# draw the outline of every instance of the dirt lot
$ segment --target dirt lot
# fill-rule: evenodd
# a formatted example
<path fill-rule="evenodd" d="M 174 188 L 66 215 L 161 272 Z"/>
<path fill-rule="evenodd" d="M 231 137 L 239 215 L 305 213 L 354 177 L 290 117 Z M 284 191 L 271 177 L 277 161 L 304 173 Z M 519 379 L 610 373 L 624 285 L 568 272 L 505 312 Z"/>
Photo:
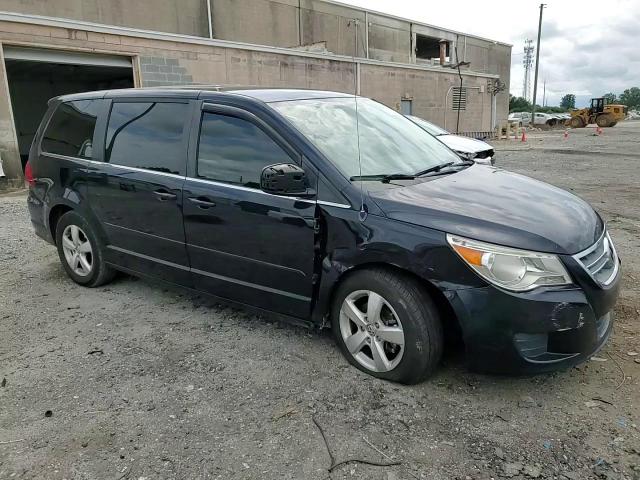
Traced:
<path fill-rule="evenodd" d="M 350 367 L 340 355 L 329 334 L 275 323 L 192 296 L 124 276 L 108 287 L 87 291 L 66 278 L 54 249 L 33 235 L 28 219 L 24 191 L 0 197 L 0 478 L 93 479 L 219 478 L 228 479 L 337 479 L 341 478 L 394 479 L 486 479 L 498 477 L 568 479 L 640 479 L 639 389 L 640 363 L 638 332 L 640 301 L 640 126 L 638 122 L 619 125 L 597 138 L 591 129 L 573 132 L 567 141 L 556 131 L 531 135 L 526 146 L 514 141 L 499 144 L 498 165 L 565 187 L 590 201 L 607 220 L 624 263 L 624 290 L 618 306 L 616 333 L 599 358 L 570 371 L 527 378 L 495 377 L 466 372 L 460 354 L 449 355 L 437 376 L 419 386 L 407 387 L 378 381 Z M 314 418 L 322 426 L 335 461 L 355 458 L 401 464 L 383 467 L 351 462 L 327 472 L 331 460 Z"/>

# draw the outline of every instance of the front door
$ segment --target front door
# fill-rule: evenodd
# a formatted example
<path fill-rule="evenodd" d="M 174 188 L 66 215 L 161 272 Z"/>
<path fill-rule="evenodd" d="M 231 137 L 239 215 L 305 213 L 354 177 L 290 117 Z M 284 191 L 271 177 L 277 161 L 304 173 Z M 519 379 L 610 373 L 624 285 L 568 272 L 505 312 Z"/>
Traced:
<path fill-rule="evenodd" d="M 194 131 L 198 146 L 184 186 L 184 221 L 187 246 L 195 287 L 225 298 L 289 315 L 303 318 L 309 316 L 313 285 L 315 200 L 293 198 L 268 194 L 259 189 L 260 175 L 264 166 L 281 163 L 301 163 L 300 157 L 265 123 L 247 111 L 229 107 L 209 106 L 203 111 L 198 133 Z"/>
<path fill-rule="evenodd" d="M 90 203 L 107 236 L 106 260 L 134 271 L 175 283 L 189 285 L 190 279 L 182 216 L 182 189 L 186 172 L 188 136 L 192 105 L 188 102 L 157 100 L 113 100 L 104 139 L 104 162 L 91 162 L 88 175 Z"/>

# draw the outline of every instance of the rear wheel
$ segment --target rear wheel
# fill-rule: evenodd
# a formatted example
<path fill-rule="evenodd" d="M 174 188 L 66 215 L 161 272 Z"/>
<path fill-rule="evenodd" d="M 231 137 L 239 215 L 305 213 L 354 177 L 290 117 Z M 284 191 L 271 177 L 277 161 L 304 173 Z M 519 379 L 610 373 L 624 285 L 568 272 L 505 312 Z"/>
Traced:
<path fill-rule="evenodd" d="M 616 122 L 614 120 L 613 116 L 609 114 L 605 114 L 603 115 L 599 115 L 596 120 L 596 124 L 601 128 L 605 128 L 613 126 Z"/>
<path fill-rule="evenodd" d="M 584 121 L 581 117 L 576 116 L 570 119 L 569 124 L 572 128 L 584 128 L 586 125 Z"/>
<path fill-rule="evenodd" d="M 102 246 L 93 228 L 82 216 L 73 211 L 69 211 L 60 217 L 55 229 L 56 235 L 56 244 L 61 262 L 66 272 L 72 280 L 81 285 L 89 287 L 96 287 L 107 283 L 115 277 L 115 271 L 105 263 L 103 257 Z"/>
<path fill-rule="evenodd" d="M 363 371 L 376 377 L 407 384 L 417 383 L 430 375 L 436 368 L 442 356 L 443 342 L 442 325 L 436 308 L 432 301 L 415 280 L 383 269 L 372 269 L 355 272 L 338 287 L 332 311 L 332 325 L 334 336 L 342 352 L 350 363 Z"/>

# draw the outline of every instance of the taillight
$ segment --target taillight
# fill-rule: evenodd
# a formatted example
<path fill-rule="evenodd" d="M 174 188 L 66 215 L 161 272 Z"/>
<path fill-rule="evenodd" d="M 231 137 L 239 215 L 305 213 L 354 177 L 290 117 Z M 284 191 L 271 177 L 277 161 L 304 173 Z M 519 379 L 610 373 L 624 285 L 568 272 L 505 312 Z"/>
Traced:
<path fill-rule="evenodd" d="M 24 174 L 25 180 L 26 185 L 31 187 L 35 185 L 35 177 L 34 179 L 32 168 L 29 162 L 27 162 L 25 168 Z"/>

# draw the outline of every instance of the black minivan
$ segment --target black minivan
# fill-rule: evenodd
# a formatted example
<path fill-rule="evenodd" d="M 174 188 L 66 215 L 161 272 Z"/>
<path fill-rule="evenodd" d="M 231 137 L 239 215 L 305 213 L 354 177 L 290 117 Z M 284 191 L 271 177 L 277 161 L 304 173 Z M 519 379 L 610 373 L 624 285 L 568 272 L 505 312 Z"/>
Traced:
<path fill-rule="evenodd" d="M 33 142 L 25 175 L 29 184 L 28 206 L 36 234 L 56 245 L 64 269 L 76 283 L 92 288 L 110 281 L 118 270 L 202 292 L 232 302 L 275 313 L 306 325 L 331 326 L 340 349 L 353 365 L 376 377 L 412 384 L 432 374 L 442 356 L 445 331 L 460 332 L 470 366 L 477 370 L 500 372 L 538 372 L 573 365 L 588 358 L 604 345 L 613 328 L 613 309 L 620 289 L 620 261 L 602 219 L 588 204 L 566 191 L 501 169 L 465 161 L 404 116 L 372 100 L 334 92 L 276 89 L 200 89 L 134 89 L 69 95 L 53 99 Z"/>

